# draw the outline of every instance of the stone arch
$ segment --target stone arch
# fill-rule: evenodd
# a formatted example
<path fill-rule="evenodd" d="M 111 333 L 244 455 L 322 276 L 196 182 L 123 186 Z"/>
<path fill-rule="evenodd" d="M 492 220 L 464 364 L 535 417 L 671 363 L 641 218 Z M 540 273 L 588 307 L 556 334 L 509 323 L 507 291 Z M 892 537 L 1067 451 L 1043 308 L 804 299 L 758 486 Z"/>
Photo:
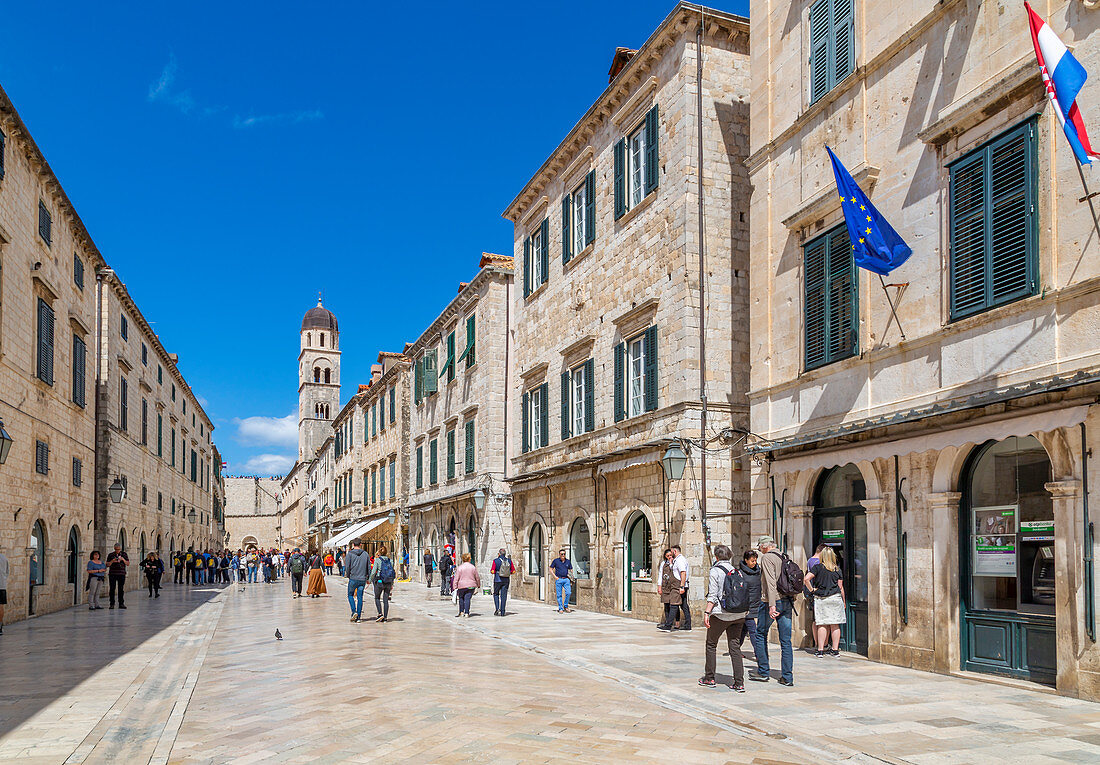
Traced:
<path fill-rule="evenodd" d="M 619 509 L 616 521 L 616 537 L 622 539 L 636 511 L 645 515 L 652 531 L 662 527 L 654 511 L 645 501 L 636 497 L 628 503 Z"/>
<path fill-rule="evenodd" d="M 933 471 L 931 492 L 936 493 L 957 492 L 959 488 L 965 463 L 975 448 L 975 444 L 967 444 L 963 446 L 948 446 L 939 451 Z"/>

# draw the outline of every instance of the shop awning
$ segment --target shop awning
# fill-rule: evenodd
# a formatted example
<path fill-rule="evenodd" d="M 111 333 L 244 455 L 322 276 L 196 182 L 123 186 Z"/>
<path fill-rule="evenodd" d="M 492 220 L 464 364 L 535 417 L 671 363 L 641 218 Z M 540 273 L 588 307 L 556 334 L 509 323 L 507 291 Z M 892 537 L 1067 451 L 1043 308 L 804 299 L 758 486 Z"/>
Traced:
<path fill-rule="evenodd" d="M 325 541 L 323 547 L 328 548 L 337 547 L 346 543 L 357 536 L 365 534 L 387 520 L 383 517 L 365 521 L 355 524 Z"/>

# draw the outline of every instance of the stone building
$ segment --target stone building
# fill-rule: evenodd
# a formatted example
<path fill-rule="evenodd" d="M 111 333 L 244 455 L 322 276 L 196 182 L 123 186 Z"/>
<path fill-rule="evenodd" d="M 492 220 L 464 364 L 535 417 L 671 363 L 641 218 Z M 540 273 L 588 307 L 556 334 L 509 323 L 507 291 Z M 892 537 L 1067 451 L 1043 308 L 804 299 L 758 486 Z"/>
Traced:
<path fill-rule="evenodd" d="M 512 303 L 513 369 L 509 417 L 513 534 L 522 555 L 522 576 L 513 578 L 513 591 L 529 599 L 554 601 L 547 560 L 565 548 L 579 578 L 575 602 L 584 608 L 657 619 L 661 614 L 655 567 L 665 546 L 680 542 L 698 584 L 710 563 L 710 543 L 745 544 L 748 518 L 748 473 L 735 458 L 737 434 L 747 428 L 748 179 L 741 165 L 748 152 L 748 24 L 745 18 L 681 2 L 637 51 L 618 49 L 607 87 L 503 213 L 514 225 L 515 258 L 523 274 Z M 686 452 L 687 470 L 669 481 L 661 460 Z M 705 440 L 701 438 L 703 389 L 708 409 Z M 700 332 L 700 287 L 706 290 L 703 328 Z M 690 590 L 697 615 L 703 587 Z M 699 148 L 702 152 L 702 197 L 699 182 Z M 696 70 L 703 51 L 702 79 Z"/>
<path fill-rule="evenodd" d="M 752 521 L 755 532 L 772 533 L 802 562 L 819 542 L 835 548 L 842 559 L 849 602 L 842 646 L 876 660 L 945 673 L 984 673 L 1050 685 L 1066 695 L 1100 699 L 1100 652 L 1096 646 L 1095 544 L 1086 487 L 1095 482 L 1100 372 L 1096 327 L 1100 317 L 1100 230 L 1082 197 L 1081 178 L 1040 79 L 1023 8 L 968 0 L 896 4 L 888 15 L 841 0 L 752 4 L 752 153 L 747 162 L 752 181 L 751 312 Z M 877 208 L 914 250 L 910 259 L 881 283 L 875 274 L 856 268 L 825 146 L 833 149 Z M 1089 71 L 1100 68 L 1099 16 L 1073 2 L 1042 3 L 1050 24 Z"/>
<path fill-rule="evenodd" d="M 227 546 L 231 549 L 246 549 L 252 545 L 262 549 L 276 548 L 281 550 L 285 543 L 278 507 L 278 499 L 282 478 L 264 478 L 254 476 L 250 477 L 225 477 L 225 529 L 227 537 Z"/>
<path fill-rule="evenodd" d="M 217 532 L 216 507 L 210 485 L 218 475 L 208 461 L 213 452 L 209 423 L 175 364 L 96 246 L 46 160 L 4 91 L 0 88 L 0 427 L 11 441 L 7 454 L 0 436 L 0 548 L 11 564 L 5 622 L 58 610 L 84 601 L 84 564 L 92 548 L 103 550 L 122 538 L 134 563 L 143 550 L 169 551 L 184 542 L 213 543 Z M 189 446 L 205 456 L 202 486 L 179 473 L 156 450 L 155 425 L 162 410 L 183 418 L 179 408 L 187 401 Z M 171 512 L 172 500 L 197 509 L 195 522 Z M 118 477 L 126 492 L 117 505 L 109 499 L 109 488 Z M 176 385 L 177 401 L 168 399 L 167 386 Z M 120 337 L 122 316 L 127 319 L 126 338 Z M 132 588 L 139 584 L 137 573 L 127 582 Z M 125 429 L 118 420 L 125 411 Z"/>
<path fill-rule="evenodd" d="M 419 563 L 428 549 L 438 558 L 446 544 L 452 545 L 459 557 L 467 552 L 482 572 L 483 582 L 489 581 L 489 566 L 499 547 L 514 549 L 511 516 L 511 500 L 504 480 L 507 472 L 507 393 L 509 389 L 508 316 L 514 277 L 511 257 L 484 253 L 474 279 L 460 285 L 456 296 L 416 341 L 407 346 L 404 353 L 412 362 L 412 402 L 406 452 L 409 462 L 408 545 L 413 577 L 423 581 L 424 571 Z"/>

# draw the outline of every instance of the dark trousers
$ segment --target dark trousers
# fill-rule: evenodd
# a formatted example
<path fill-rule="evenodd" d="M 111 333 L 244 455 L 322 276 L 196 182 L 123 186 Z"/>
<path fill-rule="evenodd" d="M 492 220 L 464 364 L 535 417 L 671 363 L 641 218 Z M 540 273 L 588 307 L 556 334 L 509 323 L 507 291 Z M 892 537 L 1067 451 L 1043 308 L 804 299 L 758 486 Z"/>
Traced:
<path fill-rule="evenodd" d="M 450 584 L 451 580 L 450 575 L 441 573 L 441 583 L 440 594 L 444 596 L 449 596 L 452 592 Z"/>
<path fill-rule="evenodd" d="M 426 567 L 425 570 L 427 585 L 430 589 L 433 583 L 433 576 L 434 572 L 433 569 Z"/>
<path fill-rule="evenodd" d="M 494 583 L 494 601 L 496 613 L 504 615 L 506 611 L 506 606 L 510 583 L 507 578 L 502 581 Z"/>
<path fill-rule="evenodd" d="M 160 572 L 156 572 L 150 575 L 147 575 L 147 583 L 150 596 L 154 595 L 154 593 L 158 593 L 161 588 L 160 582 L 162 574 Z"/>
<path fill-rule="evenodd" d="M 458 591 L 458 603 L 460 611 L 458 612 L 468 614 L 469 616 L 474 588 L 460 588 Z"/>
<path fill-rule="evenodd" d="M 688 585 L 685 585 L 683 593 L 681 597 L 681 602 L 678 608 L 680 616 L 680 629 L 691 629 L 691 615 L 689 605 L 689 597 L 690 589 Z"/>
<path fill-rule="evenodd" d="M 174 583 L 183 583 L 184 577 L 184 570 L 182 566 L 174 567 Z"/>
<path fill-rule="evenodd" d="M 375 582 L 374 587 L 374 596 L 377 613 L 385 618 L 388 618 L 388 612 L 390 597 L 392 589 L 392 584 L 384 584 L 380 582 Z"/>
<path fill-rule="evenodd" d="M 302 590 L 304 572 L 298 573 L 291 572 L 292 586 L 292 591 L 301 596 Z"/>
<path fill-rule="evenodd" d="M 725 634 L 732 665 L 735 683 L 744 684 L 744 669 L 741 651 L 742 632 L 744 627 L 744 619 L 727 620 L 712 616 L 706 634 L 704 679 L 714 679 L 716 664 L 716 652 L 718 643 L 722 635 Z"/>
<path fill-rule="evenodd" d="M 116 588 L 118 603 L 120 607 L 124 605 L 124 596 L 126 575 L 111 574 L 109 577 L 109 603 L 113 608 L 116 598 Z"/>
<path fill-rule="evenodd" d="M 679 612 L 679 606 L 671 603 L 664 603 L 664 614 L 661 626 L 671 627 L 674 623 Z"/>
<path fill-rule="evenodd" d="M 193 585 L 198 584 L 198 578 L 199 570 L 194 568 L 188 570 L 188 582 Z"/>

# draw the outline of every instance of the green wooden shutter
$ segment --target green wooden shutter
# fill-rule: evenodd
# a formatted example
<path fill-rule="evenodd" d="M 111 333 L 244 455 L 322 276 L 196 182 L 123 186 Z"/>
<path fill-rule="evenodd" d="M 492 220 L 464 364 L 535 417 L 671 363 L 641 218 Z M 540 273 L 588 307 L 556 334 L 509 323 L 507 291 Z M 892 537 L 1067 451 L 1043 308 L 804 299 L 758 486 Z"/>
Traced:
<path fill-rule="evenodd" d="M 44 299 L 38 298 L 38 342 L 37 365 L 37 376 L 46 383 L 52 385 L 54 381 L 54 328 L 55 320 L 53 308 Z"/>
<path fill-rule="evenodd" d="M 386 497 L 386 472 L 384 464 L 377 470 L 379 485 L 378 495 L 379 497 L 379 501 L 384 501 Z"/>
<path fill-rule="evenodd" d="M 990 304 L 1000 304 L 1031 294 L 1033 285 L 1029 257 L 1029 220 L 1032 215 L 1030 172 L 1029 133 L 1033 128 L 1029 125 L 1026 130 L 1018 131 L 993 144 L 989 152 L 990 182 L 989 225 L 990 237 Z"/>
<path fill-rule="evenodd" d="M 465 423 L 465 447 L 464 451 L 465 473 L 468 474 L 473 473 L 475 469 L 475 442 L 474 421 L 470 420 Z"/>
<path fill-rule="evenodd" d="M 395 423 L 396 415 L 396 386 L 390 388 L 389 392 L 390 400 L 390 420 L 391 424 Z"/>
<path fill-rule="evenodd" d="M 592 432 L 595 428 L 594 423 L 595 419 L 594 414 L 594 360 L 590 358 L 583 364 L 584 383 L 585 387 L 584 406 L 584 414 L 585 432 Z"/>
<path fill-rule="evenodd" d="M 659 182 L 659 119 L 658 106 L 654 105 L 646 115 L 645 126 L 645 134 L 646 144 L 644 192 L 648 194 L 657 189 Z"/>
<path fill-rule="evenodd" d="M 809 16 L 810 46 L 810 99 L 811 103 L 822 97 L 829 89 L 829 50 L 830 0 L 818 0 L 811 6 Z"/>
<path fill-rule="evenodd" d="M 825 262 L 826 240 L 822 237 L 809 244 L 804 250 L 805 274 L 805 369 L 812 369 L 826 363 L 826 281 Z"/>
<path fill-rule="evenodd" d="M 384 393 L 379 396 L 378 403 L 378 413 L 379 431 L 384 432 L 386 423 L 385 406 L 385 396 Z"/>
<path fill-rule="evenodd" d="M 595 233 L 595 169 L 587 174 L 585 182 L 585 236 L 584 240 L 587 245 L 594 243 Z"/>
<path fill-rule="evenodd" d="M 855 288 L 856 280 L 855 267 L 850 240 L 846 226 L 841 226 L 828 235 L 828 325 L 829 329 L 828 346 L 830 362 L 853 355 L 857 344 L 856 331 L 857 325 L 855 312 L 856 300 Z"/>
<path fill-rule="evenodd" d="M 657 328 L 654 324 L 646 330 L 644 338 L 644 352 L 645 356 L 644 371 L 644 400 L 646 412 L 656 410 L 658 406 L 658 355 Z"/>
<path fill-rule="evenodd" d="M 446 344 L 447 353 L 446 372 L 448 382 L 455 380 L 455 355 L 456 351 L 455 344 L 455 332 L 453 331 L 448 334 Z"/>
<path fill-rule="evenodd" d="M 414 401 L 416 405 L 419 405 L 422 398 L 422 359 L 417 359 L 414 363 L 413 375 L 414 379 Z"/>
<path fill-rule="evenodd" d="M 541 442 L 540 446 L 544 447 L 549 444 L 549 418 L 548 395 L 548 383 L 544 383 L 540 386 L 538 394 L 541 396 L 540 404 L 541 426 Z"/>
<path fill-rule="evenodd" d="M 82 338 L 74 333 L 73 338 L 73 373 L 72 378 L 73 384 L 72 401 L 82 408 L 86 406 L 86 344 Z"/>
<path fill-rule="evenodd" d="M 625 418 L 625 357 L 626 347 L 625 343 L 620 343 L 614 347 L 614 418 L 617 423 Z"/>
<path fill-rule="evenodd" d="M 530 449 L 529 417 L 530 405 L 530 392 L 525 392 L 522 397 L 521 418 L 522 444 L 522 453 L 527 453 Z"/>
<path fill-rule="evenodd" d="M 455 478 L 456 472 L 456 437 L 455 430 L 451 428 L 447 433 L 446 437 L 447 441 L 446 445 L 447 449 L 447 476 L 448 480 Z"/>
<path fill-rule="evenodd" d="M 568 263 L 572 255 L 571 250 L 570 222 L 571 206 L 571 195 L 565 194 L 562 198 L 562 261 L 563 265 Z"/>
<path fill-rule="evenodd" d="M 523 270 L 523 280 L 524 298 L 528 297 L 532 289 L 530 268 L 531 266 L 531 248 L 530 237 L 526 237 L 524 241 Z"/>
<path fill-rule="evenodd" d="M 625 164 L 625 157 L 626 151 L 625 138 L 621 138 L 614 146 L 613 156 L 614 172 L 614 181 L 613 185 L 614 197 L 614 216 L 617 221 L 626 213 Z"/>
<path fill-rule="evenodd" d="M 371 474 L 371 500 L 372 504 L 377 503 L 377 469 L 372 469 Z"/>
<path fill-rule="evenodd" d="M 435 485 L 438 483 L 438 443 L 437 439 L 432 439 L 429 443 L 429 485 Z"/>
<path fill-rule="evenodd" d="M 423 486 L 423 444 L 416 447 L 416 488 L 420 490 Z"/>
<path fill-rule="evenodd" d="M 833 62 L 831 72 L 834 76 L 829 87 L 833 87 L 854 71 L 854 5 L 853 0 L 833 0 L 832 23 Z"/>
<path fill-rule="evenodd" d="M 467 344 L 466 357 L 466 368 L 472 367 L 476 362 L 476 315 L 472 315 L 467 318 L 466 329 L 466 340 Z"/>
<path fill-rule="evenodd" d="M 396 498 L 396 458 L 390 460 L 389 466 L 390 474 L 389 473 L 390 498 Z"/>
<path fill-rule="evenodd" d="M 570 371 L 561 372 L 561 408 L 560 406 L 561 416 L 560 428 L 561 434 L 561 440 L 565 442 L 570 436 Z"/>
<path fill-rule="evenodd" d="M 438 387 L 437 349 L 433 348 L 425 351 L 423 358 L 424 369 L 423 380 L 423 390 L 425 397 L 437 393 Z"/>
<path fill-rule="evenodd" d="M 159 413 L 157 416 L 157 457 L 163 457 L 163 416 Z"/>
<path fill-rule="evenodd" d="M 541 267 L 541 283 L 545 283 L 548 281 L 549 267 L 549 222 L 548 218 L 544 218 L 541 225 L 540 247 Z"/>

